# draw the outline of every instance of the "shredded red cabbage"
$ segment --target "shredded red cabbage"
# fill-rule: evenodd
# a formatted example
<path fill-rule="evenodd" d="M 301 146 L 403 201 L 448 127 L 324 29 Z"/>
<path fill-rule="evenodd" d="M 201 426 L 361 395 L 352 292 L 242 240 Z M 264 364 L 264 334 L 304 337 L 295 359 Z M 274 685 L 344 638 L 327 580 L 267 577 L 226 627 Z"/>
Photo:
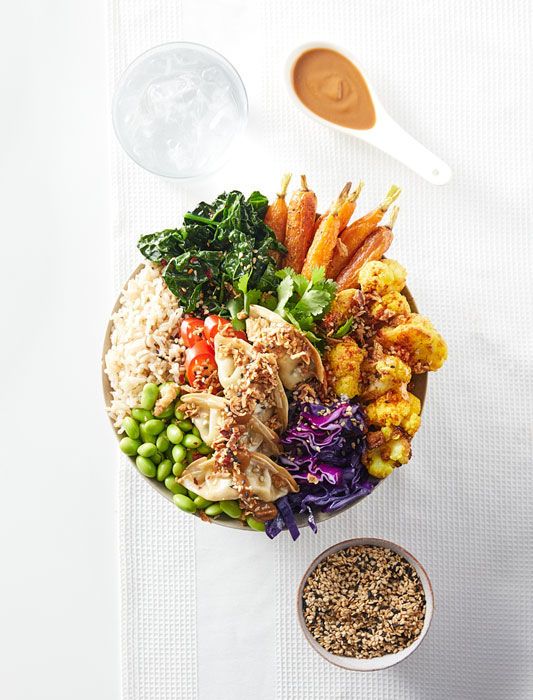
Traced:
<path fill-rule="evenodd" d="M 276 501 L 278 516 L 267 523 L 266 530 L 268 537 L 273 538 L 286 527 L 294 540 L 300 535 L 294 516 L 295 513 L 306 513 L 311 527 L 316 533 L 316 525 L 313 515 L 313 507 L 325 513 L 338 510 L 370 493 L 378 480 L 370 476 L 361 461 L 364 445 L 365 423 L 361 408 L 356 402 L 344 400 L 327 405 L 306 403 L 298 403 L 291 407 L 289 426 L 281 439 L 284 452 L 278 459 L 300 485 L 299 493 L 290 494 Z"/>

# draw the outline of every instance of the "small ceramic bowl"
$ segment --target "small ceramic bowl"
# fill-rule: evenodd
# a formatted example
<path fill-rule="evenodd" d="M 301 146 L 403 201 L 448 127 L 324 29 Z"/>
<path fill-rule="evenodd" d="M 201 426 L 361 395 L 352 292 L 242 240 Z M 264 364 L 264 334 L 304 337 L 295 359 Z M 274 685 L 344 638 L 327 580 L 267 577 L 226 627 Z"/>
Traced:
<path fill-rule="evenodd" d="M 344 669 L 354 671 L 374 671 L 386 669 L 404 660 L 418 648 L 427 633 L 432 619 L 434 608 L 434 599 L 432 587 L 428 574 L 420 563 L 414 556 L 398 545 L 383 539 L 371 538 L 356 538 L 336 544 L 322 552 L 311 564 L 306 571 L 298 588 L 297 601 L 297 613 L 300 626 L 306 639 L 311 646 L 322 658 L 335 665 Z M 425 618 L 422 630 L 417 639 L 409 646 L 398 652 L 368 659 L 339 656 L 325 650 L 315 639 L 307 627 L 304 617 L 303 590 L 308 578 L 318 565 L 327 557 L 341 550 L 351 547 L 365 545 L 390 549 L 406 559 L 416 571 L 422 584 L 426 600 Z"/>

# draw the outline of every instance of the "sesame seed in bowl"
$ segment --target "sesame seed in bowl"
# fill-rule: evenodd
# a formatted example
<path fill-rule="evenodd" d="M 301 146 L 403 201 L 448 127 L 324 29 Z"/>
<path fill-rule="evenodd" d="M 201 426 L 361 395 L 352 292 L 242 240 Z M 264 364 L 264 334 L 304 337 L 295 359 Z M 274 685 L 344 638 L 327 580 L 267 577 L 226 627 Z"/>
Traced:
<path fill-rule="evenodd" d="M 398 545 L 384 540 L 371 538 L 358 538 L 337 544 L 326 550 L 314 560 L 304 575 L 298 590 L 297 606 L 298 618 L 307 642 L 327 661 L 349 670 L 365 671 L 380 670 L 393 665 L 409 656 L 421 643 L 430 625 L 434 607 L 433 594 L 429 578 L 425 570 L 414 557 Z"/>

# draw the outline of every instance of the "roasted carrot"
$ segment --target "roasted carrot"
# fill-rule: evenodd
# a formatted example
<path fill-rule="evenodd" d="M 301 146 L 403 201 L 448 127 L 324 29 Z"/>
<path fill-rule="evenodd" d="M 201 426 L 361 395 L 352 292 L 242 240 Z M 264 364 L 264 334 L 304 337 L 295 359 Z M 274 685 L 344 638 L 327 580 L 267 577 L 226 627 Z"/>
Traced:
<path fill-rule="evenodd" d="M 375 228 L 373 232 L 367 237 L 356 251 L 346 267 L 342 271 L 337 278 L 338 290 L 353 288 L 357 286 L 359 272 L 362 266 L 367 262 L 371 260 L 379 260 L 389 248 L 393 239 L 392 229 L 396 220 L 399 208 L 395 207 L 392 212 L 390 221 L 388 225 Z"/>
<path fill-rule="evenodd" d="M 307 279 L 311 279 L 312 271 L 320 266 L 326 269 L 331 259 L 340 230 L 340 211 L 344 202 L 339 200 L 337 204 L 330 214 L 326 215 L 316 232 L 303 264 L 302 273 Z"/>
<path fill-rule="evenodd" d="M 347 201 L 351 187 L 352 183 L 348 181 L 341 191 L 337 199 L 334 201 L 333 206 L 337 206 L 338 202 L 342 202 L 343 203 Z M 323 221 L 331 212 L 331 208 L 328 208 L 324 213 L 316 217 L 314 230 L 316 234 L 316 232 Z"/>
<path fill-rule="evenodd" d="M 334 255 L 326 276 L 334 279 L 338 276 L 347 263 L 350 258 L 364 241 L 374 230 L 382 219 L 385 213 L 391 205 L 397 198 L 402 190 L 393 184 L 383 201 L 377 208 L 358 219 L 341 231 L 340 240 L 346 247 L 347 255 Z"/>
<path fill-rule="evenodd" d="M 295 192 L 290 201 L 288 208 L 285 242 L 287 253 L 284 264 L 293 268 L 296 272 L 300 272 L 313 236 L 317 202 L 316 196 L 307 186 L 306 176 L 301 175 L 301 189 Z"/>
<path fill-rule="evenodd" d="M 287 173 L 283 175 L 281 182 L 281 189 L 274 202 L 270 204 L 265 215 L 264 221 L 274 232 L 278 241 L 284 244 L 287 221 L 287 217 L 288 211 L 286 201 L 286 196 L 287 188 L 291 178 L 291 174 Z"/>

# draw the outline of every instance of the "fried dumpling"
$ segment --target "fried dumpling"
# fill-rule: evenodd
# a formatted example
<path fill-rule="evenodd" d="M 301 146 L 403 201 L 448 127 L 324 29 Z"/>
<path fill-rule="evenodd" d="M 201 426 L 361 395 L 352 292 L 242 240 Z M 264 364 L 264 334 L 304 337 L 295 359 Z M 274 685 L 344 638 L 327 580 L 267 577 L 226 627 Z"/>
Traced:
<path fill-rule="evenodd" d="M 204 442 L 211 447 L 219 435 L 225 421 L 225 414 L 229 409 L 229 403 L 227 399 L 207 393 L 192 393 L 182 396 L 181 401 L 193 424 L 197 427 Z M 279 447 L 277 435 L 270 429 L 252 415 L 246 423 L 246 436 L 242 445 L 252 452 L 258 451 L 268 455 L 279 454 Z"/>
<path fill-rule="evenodd" d="M 215 338 L 215 357 L 218 368 L 219 380 L 230 403 L 232 412 L 237 415 L 250 414 L 272 429 L 278 431 L 286 428 L 288 421 L 288 401 L 279 374 L 276 358 L 273 354 L 256 352 L 248 342 L 238 338 L 226 336 L 219 333 Z"/>
<path fill-rule="evenodd" d="M 247 467 L 243 470 L 248 482 L 248 490 L 259 499 L 265 502 L 272 502 L 289 493 L 298 491 L 298 486 L 289 472 L 264 455 L 257 453 L 251 453 Z M 210 501 L 233 500 L 239 499 L 240 494 L 234 485 L 229 471 L 217 471 L 214 457 L 209 458 L 203 457 L 191 463 L 184 471 L 178 482 L 195 493 Z"/>
<path fill-rule="evenodd" d="M 258 305 L 251 305 L 249 316 L 246 322 L 246 332 L 249 339 L 254 343 L 254 348 L 258 345 L 267 352 L 275 354 L 277 360 L 280 378 L 284 386 L 290 391 L 294 390 L 299 384 L 312 378 L 316 377 L 320 383 L 324 383 L 325 375 L 323 364 L 319 353 L 306 336 L 276 313 Z"/>

